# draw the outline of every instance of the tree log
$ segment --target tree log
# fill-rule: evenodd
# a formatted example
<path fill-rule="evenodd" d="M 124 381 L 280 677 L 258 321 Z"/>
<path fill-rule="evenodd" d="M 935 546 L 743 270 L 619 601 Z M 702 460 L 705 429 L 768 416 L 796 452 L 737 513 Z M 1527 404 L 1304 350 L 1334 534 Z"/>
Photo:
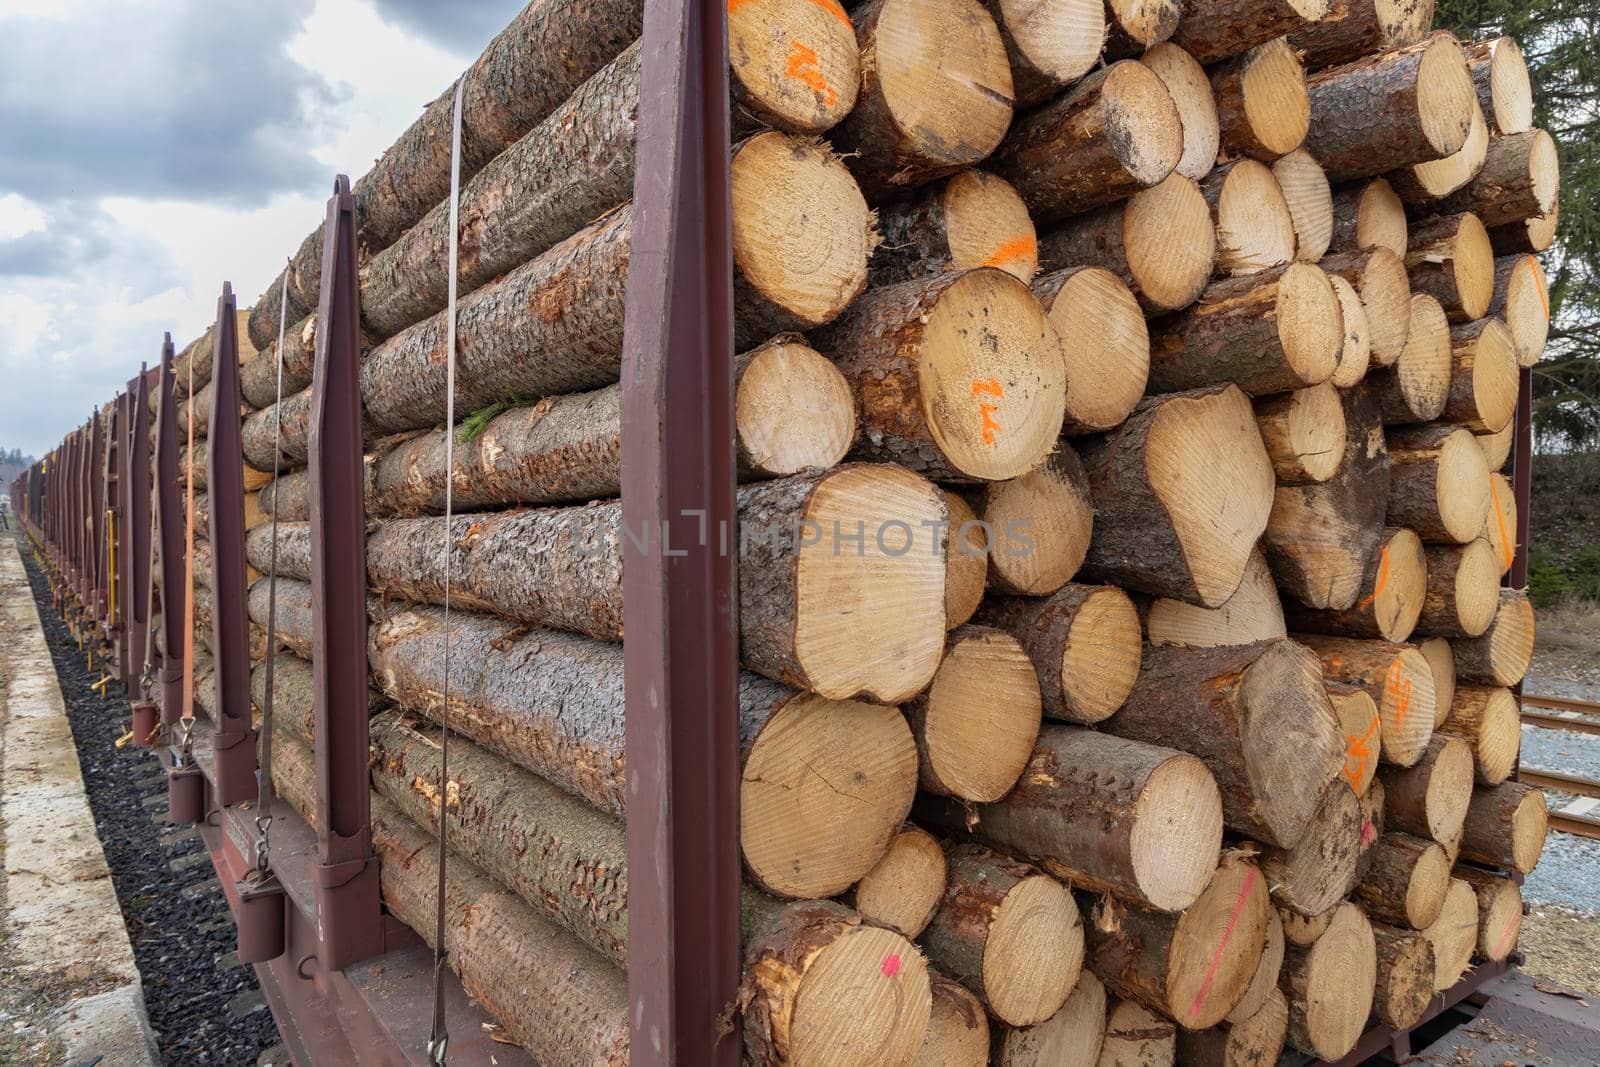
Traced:
<path fill-rule="evenodd" d="M 1314 264 L 1294 263 L 1274 269 L 1215 282 L 1205 290 L 1197 306 L 1153 324 L 1151 343 L 1150 392 L 1168 393 L 1231 382 L 1254 397 L 1316 385 L 1327 380 L 1335 369 L 1344 338 L 1340 303 L 1325 273 Z"/>
<path fill-rule="evenodd" d="M 1450 864 L 1445 849 L 1435 841 L 1401 832 L 1383 834 L 1373 847 L 1371 865 L 1351 897 L 1375 920 L 1414 930 L 1424 929 L 1436 920 L 1443 906 L 1450 877 Z"/>
<path fill-rule="evenodd" d="M 1512 37 L 1494 37 L 1463 45 L 1482 111 L 1492 125 L 1492 132 L 1500 137 L 1526 132 L 1533 127 L 1533 101 L 1528 69 L 1520 46 Z"/>
<path fill-rule="evenodd" d="M 1108 38 L 1106 50 L 1109 55 L 1125 55 L 1139 53 L 1170 38 L 1180 23 L 1182 7 L 1178 0 L 1106 0 L 1108 16 Z"/>
<path fill-rule="evenodd" d="M 1314 814 L 1291 848 L 1281 849 L 1263 845 L 1259 860 L 1263 876 L 1268 880 L 1274 902 L 1303 915 L 1319 915 L 1336 905 L 1355 885 L 1364 848 L 1362 806 L 1344 781 L 1331 781 L 1323 788 Z"/>
<path fill-rule="evenodd" d="M 1172 1067 L 1176 1062 L 1176 1026 L 1161 1014 L 1131 1000 L 1118 1000 L 1113 997 L 1108 1006 L 1105 1030 L 1097 1067 Z"/>
<path fill-rule="evenodd" d="M 1427 569 L 1427 590 L 1419 627 L 1425 633 L 1462 637 L 1479 636 L 1489 627 L 1498 607 L 1500 568 L 1493 548 L 1487 540 L 1480 538 L 1462 546 L 1430 546 L 1426 549 Z"/>
<path fill-rule="evenodd" d="M 1117 431 L 1085 442 L 1080 450 L 1098 515 L 1084 573 L 1140 591 L 1210 607 L 1220 606 L 1237 590 L 1252 548 L 1265 527 L 1271 507 L 1272 472 L 1247 396 L 1234 385 L 1216 385 L 1190 392 L 1146 399 Z"/>
<path fill-rule="evenodd" d="M 1091 540 L 1094 510 L 1087 481 L 1080 459 L 1070 445 L 1062 441 L 1042 463 L 1019 477 L 1002 482 L 990 482 L 972 493 L 972 504 L 992 543 L 989 553 L 989 581 L 994 590 L 1044 597 L 1062 588 L 1080 569 Z"/>
<path fill-rule="evenodd" d="M 1017 787 L 995 804 L 978 806 L 969 820 L 969 807 L 951 800 L 924 796 L 918 803 L 919 816 L 950 831 L 969 831 L 977 839 L 1034 861 L 1051 874 L 1078 887 L 1117 894 L 1171 911 L 1186 909 L 1198 899 L 1213 873 L 1223 825 L 1215 783 L 1200 761 L 1189 755 L 1074 727 L 1045 726 L 1029 765 Z"/>
<path fill-rule="evenodd" d="M 1288 1006 L 1282 992 L 1272 987 L 1267 998 L 1255 1012 L 1236 1022 L 1201 1031 L 1180 1030 L 1177 1035 L 1177 1055 L 1186 1067 L 1271 1067 L 1278 1062 L 1287 1036 Z"/>
<path fill-rule="evenodd" d="M 1037 299 L 1013 276 L 993 268 L 975 268 L 868 291 L 833 325 L 813 335 L 813 342 L 840 367 L 859 401 L 863 431 L 856 447 L 857 455 L 900 462 L 929 476 L 965 480 L 1002 480 L 1026 473 L 1049 453 L 1060 432 L 1065 406 L 1064 367 L 1060 347 Z"/>
<path fill-rule="evenodd" d="M 1331 1062 L 1343 1058 L 1358 1042 L 1371 1011 L 1376 980 L 1376 948 L 1371 925 L 1359 908 L 1347 901 L 1337 906 L 1327 930 L 1308 947 L 1288 946 L 1279 984 L 1289 1007 L 1288 1040 L 1297 1049 Z"/>
<path fill-rule="evenodd" d="M 1330 926 L 1335 915 L 1336 909 L 1332 909 L 1318 916 L 1301 916 L 1286 908 L 1278 907 L 1276 913 L 1284 929 L 1286 946 L 1307 947 L 1315 943 Z"/>
<path fill-rule="evenodd" d="M 1436 965 L 1433 943 L 1424 935 L 1414 930 L 1397 928 L 1374 921 L 1372 925 L 1375 941 L 1377 965 L 1373 1007 L 1373 1015 L 1380 1024 L 1391 1029 L 1408 1030 L 1417 1024 L 1433 997 Z"/>
<path fill-rule="evenodd" d="M 1072 583 L 1045 598 L 1027 597 L 992 597 L 984 602 L 977 617 L 983 624 L 1001 629 L 1017 639 L 1034 666 L 1044 714 L 1053 719 L 1084 724 L 1101 722 L 1121 707 L 1136 680 L 1142 655 L 1137 615 L 1131 600 L 1117 588 Z"/>
<path fill-rule="evenodd" d="M 1165 745 L 1198 755 L 1217 780 L 1226 824 L 1232 830 L 1283 848 L 1293 847 L 1315 814 L 1326 786 L 1338 781 L 1344 753 L 1338 721 L 1328 697 L 1316 656 L 1288 639 L 1200 650 L 1173 646 L 1148 650 L 1138 680 L 1122 709 L 1099 728 L 1116 736 L 1153 745 Z"/>
<path fill-rule="evenodd" d="M 1381 722 L 1375 701 L 1363 690 L 1339 682 L 1328 686 L 1330 699 L 1339 718 L 1345 743 L 1344 778 L 1352 793 L 1359 798 L 1365 797 L 1376 772 L 1381 746 Z"/>
<path fill-rule="evenodd" d="M 1323 669 L 1331 680 L 1359 687 L 1371 696 L 1379 708 L 1383 761 L 1401 767 L 1411 767 L 1419 761 L 1433 734 L 1434 698 L 1431 669 L 1426 659 L 1413 647 L 1381 641 L 1299 634 L 1295 637 L 1320 655 Z"/>
<path fill-rule="evenodd" d="M 309 661 L 291 653 L 279 652 L 274 655 L 272 687 L 274 721 L 308 744 L 314 743 L 313 668 Z M 251 673 L 251 698 L 254 705 L 264 715 L 267 701 L 266 666 L 264 661 L 255 663 Z M 368 688 L 367 713 L 371 717 L 387 707 L 389 702 L 379 691 Z"/>
<path fill-rule="evenodd" d="M 1256 46 L 1330 16 L 1336 7 L 1331 0 L 1268 0 L 1264 3 L 1253 0 L 1190 0 L 1172 38 L 1173 42 L 1188 50 L 1201 64 L 1211 64 L 1240 54 Z"/>
<path fill-rule="evenodd" d="M 1022 1028 L 1004 1028 L 995 1057 L 995 1067 L 1096 1067 L 1105 1033 L 1107 998 L 1103 984 L 1088 970 L 1084 969 L 1066 1002 L 1050 1019 L 1034 1026 Z M 943 1067 L 930 1062 L 926 1067 Z"/>
<path fill-rule="evenodd" d="M 1518 684 L 1524 677 L 1531 661 L 1534 639 L 1534 623 L 1533 610 L 1525 591 L 1501 589 L 1498 609 L 1488 630 L 1478 638 L 1451 640 L 1458 677 L 1466 681 L 1509 687 Z"/>
<path fill-rule="evenodd" d="M 1535 254 L 1546 250 L 1553 244 L 1559 221 L 1559 203 L 1557 208 L 1544 215 L 1495 227 L 1490 232 L 1491 245 L 1496 256 L 1519 254 Z"/>
<path fill-rule="evenodd" d="M 1014 787 L 1034 749 L 1041 721 L 1040 685 L 1023 645 L 1008 633 L 988 627 L 967 625 L 950 633 L 944 656 L 928 688 L 904 706 L 919 752 L 920 785 L 928 792 L 975 802 L 994 802 Z"/>
<path fill-rule="evenodd" d="M 1477 899 L 1479 922 L 1475 956 L 1493 962 L 1499 962 L 1507 958 L 1519 938 L 1524 901 L 1517 881 L 1503 875 L 1463 865 L 1454 872 L 1455 877 L 1471 886 Z"/>
<path fill-rule="evenodd" d="M 1264 556 L 1258 549 L 1252 551 L 1239 587 L 1233 595 L 1218 608 L 1204 608 L 1167 598 L 1155 598 L 1144 613 L 1145 634 L 1151 646 L 1176 645 L 1195 647 L 1213 647 L 1221 645 L 1242 645 L 1286 636 L 1284 610 Z"/>
<path fill-rule="evenodd" d="M 1517 544 L 1517 505 L 1514 488 L 1509 478 L 1497 471 L 1490 474 L 1490 509 L 1485 524 L 1484 537 L 1488 542 L 1496 558 L 1499 571 L 1502 576 L 1508 573 L 1514 564 Z"/>
<path fill-rule="evenodd" d="M 871 0 L 855 8 L 852 16 L 860 52 L 862 83 L 856 106 L 833 133 L 833 143 L 846 157 L 869 197 L 878 200 L 981 162 L 999 145 L 1012 119 L 1014 88 L 1005 43 L 993 17 L 978 0 L 939 4 L 924 0 Z"/>
<path fill-rule="evenodd" d="M 1402 48 L 1416 43 L 1427 35 L 1433 23 L 1434 0 L 1346 0 L 1324 19 L 1291 32 L 1291 44 L 1305 54 L 1305 61 L 1311 70 L 1351 61 L 1379 52 Z"/>
<path fill-rule="evenodd" d="M 1209 207 L 1194 180 L 1175 173 L 1151 188 L 1136 193 L 1124 203 L 1110 206 L 1069 219 L 1040 237 L 1041 264 L 1047 269 L 1093 264 L 1110 270 L 1127 284 L 1147 313 L 1155 314 L 1183 309 L 1196 301 L 1212 274 L 1217 241 Z"/>
<path fill-rule="evenodd" d="M 1471 213 L 1435 216 L 1415 222 L 1410 227 L 1408 249 L 1405 260 L 1413 290 L 1430 295 L 1437 300 L 1452 322 L 1464 322 L 1484 318 L 1493 295 L 1494 251 L 1482 222 Z"/>
<path fill-rule="evenodd" d="M 942 492 L 949 517 L 949 524 L 945 536 L 945 612 L 947 629 L 953 629 L 969 621 L 982 601 L 987 583 L 991 535 L 979 523 L 976 515 L 961 495 L 945 488 Z"/>
<path fill-rule="evenodd" d="M 1183 153 L 1183 128 L 1177 107 L 1159 76 L 1137 61 L 1121 61 L 1083 79 L 1074 89 L 1050 104 L 1019 116 L 989 164 L 1016 187 L 1038 225 L 1051 225 L 1070 215 L 1122 200 L 1143 188 L 1156 185 L 1172 173 Z"/>
<path fill-rule="evenodd" d="M 1240 1001 L 1224 1020 L 1229 1024 L 1242 1024 L 1255 1015 L 1275 995 L 1285 947 L 1283 927 L 1276 908 L 1269 908 L 1265 941 L 1262 955 L 1250 984 Z"/>
<path fill-rule="evenodd" d="M 1269 162 L 1301 146 L 1305 142 L 1312 116 L 1306 76 L 1298 55 L 1285 37 L 1276 37 L 1216 66 L 1210 74 L 1218 114 L 1222 157 L 1247 156 Z"/>
<path fill-rule="evenodd" d="M 1409 165 L 1390 172 L 1388 176 L 1394 188 L 1404 202 L 1418 212 L 1436 210 L 1438 201 L 1455 193 L 1470 182 L 1483 166 L 1490 140 L 1486 122 L 1481 109 L 1474 103 L 1470 110 L 1468 133 L 1460 148 L 1443 157 Z"/>
<path fill-rule="evenodd" d="M 1481 168 L 1471 180 L 1433 208 L 1444 215 L 1471 212 L 1486 226 L 1499 226 L 1548 214 L 1555 209 L 1559 190 L 1559 161 L 1554 140 L 1545 130 L 1533 129 L 1526 132 L 1489 138 L 1486 155 Z"/>
<path fill-rule="evenodd" d="M 1549 294 L 1545 275 L 1535 256 L 1523 254 L 1496 258 L 1494 294 L 1486 314 L 1502 318 L 1510 331 L 1519 366 L 1525 368 L 1535 365 L 1543 354 L 1549 330 Z"/>
<path fill-rule="evenodd" d="M 1150 351 L 1148 330 L 1137 298 L 1113 272 L 1097 267 L 1071 267 L 1041 276 L 1030 287 L 1043 306 L 1061 344 L 1065 370 L 1066 407 L 1064 433 L 1079 434 L 1109 431 L 1124 421 L 1142 398 L 1149 375 Z"/>
<path fill-rule="evenodd" d="M 1426 542 L 1464 544 L 1481 536 L 1490 503 L 1490 485 L 1485 458 L 1473 435 L 1467 430 L 1447 424 L 1433 424 L 1404 429 L 1392 428 L 1387 435 L 1391 456 L 1391 467 L 1388 522 L 1412 529 Z"/>
<path fill-rule="evenodd" d="M 1279 485 L 1289 485 L 1324 482 L 1334 475 L 1342 458 L 1346 434 L 1344 410 L 1337 389 L 1330 382 L 1257 400 L 1255 404 L 1256 420 Z"/>
<path fill-rule="evenodd" d="M 1486 461 L 1491 472 L 1502 471 L 1510 456 L 1515 437 L 1513 424 L 1496 433 L 1476 433 L 1475 437 L 1484 453 Z"/>
<path fill-rule="evenodd" d="M 1385 787 L 1385 817 L 1389 828 L 1440 842 L 1453 842 L 1459 834 L 1472 795 L 1473 763 L 1471 748 L 1458 737 L 1440 734 L 1434 737 L 1417 763 L 1409 767 L 1381 767 L 1379 773 Z"/>
<path fill-rule="evenodd" d="M 1514 339 L 1508 326 L 1498 317 L 1485 318 L 1455 326 L 1450 332 L 1452 351 L 1452 372 L 1443 419 L 1463 424 L 1470 430 L 1493 432 L 1510 423 L 1514 414 L 1520 382 L 1518 356 Z"/>
<path fill-rule="evenodd" d="M 961 985 L 938 974 L 930 972 L 932 1003 L 930 1020 L 920 1051 L 910 1067 L 987 1067 L 990 1047 L 990 1027 L 982 1003 Z"/>
<path fill-rule="evenodd" d="M 1369 375 L 1381 403 L 1385 423 L 1402 424 L 1426 422 L 1439 417 L 1447 402 L 1451 375 L 1452 359 L 1448 320 L 1439 303 L 1425 293 L 1411 294 L 1406 340 L 1394 364 Z"/>
<path fill-rule="evenodd" d="M 1462 830 L 1459 852 L 1461 858 L 1474 863 L 1507 868 L 1524 874 L 1531 873 L 1538 863 L 1548 829 L 1548 814 L 1546 797 L 1541 790 L 1514 782 L 1507 782 L 1497 786 L 1474 789 Z"/>
<path fill-rule="evenodd" d="M 1384 512 L 1387 505 L 1390 460 L 1380 421 L 1376 390 L 1363 384 L 1343 393 L 1345 436 L 1342 457 L 1334 476 L 1322 484 L 1276 487 L 1261 548 L 1284 595 L 1312 608 L 1342 611 L 1357 604 L 1371 561 L 1382 537 Z"/>
<path fill-rule="evenodd" d="M 930 961 L 979 997 L 994 1016 L 1015 1027 L 1044 1023 L 1062 1007 L 1078 978 L 1084 955 L 1083 922 L 1070 890 L 1053 878 L 978 845 L 956 845 L 947 852 L 950 878 L 939 908 L 921 940 Z"/>
<path fill-rule="evenodd" d="M 880 287 L 957 270 L 986 266 L 1002 269 L 1028 283 L 1038 270 L 1037 234 L 1025 204 L 1010 183 L 984 171 L 971 168 L 918 191 L 914 197 L 881 208 L 878 221 L 883 238 L 873 254 L 870 266 L 870 284 Z"/>
<path fill-rule="evenodd" d="M 1430 577 L 1423 545 L 1413 531 L 1392 527 L 1384 529 L 1376 550 L 1369 558 L 1361 579 L 1357 601 L 1351 607 L 1341 610 L 1307 608 L 1293 602 L 1285 606 L 1285 614 L 1293 628 L 1298 631 L 1349 637 L 1378 638 L 1392 642 L 1403 642 L 1412 634 L 1424 605 L 1426 585 Z"/>
<path fill-rule="evenodd" d="M 1333 252 L 1362 251 L 1383 246 L 1400 258 L 1406 254 L 1408 226 L 1404 206 L 1388 182 L 1380 177 L 1366 181 L 1350 183 L 1335 189 L 1333 195 L 1333 230 L 1330 248 Z"/>
<path fill-rule="evenodd" d="M 1418 643 L 1418 649 L 1428 661 L 1433 675 L 1436 701 L 1435 728 L 1443 724 L 1453 703 L 1455 691 L 1457 687 L 1456 678 L 1455 659 L 1450 641 L 1444 638 L 1429 638 Z"/>
<path fill-rule="evenodd" d="M 1216 272 L 1227 275 L 1248 275 L 1285 264 L 1296 258 L 1296 236 L 1293 217 L 1287 200 L 1272 170 L 1254 159 L 1245 158 L 1221 165 L 1201 181 L 1200 188 L 1212 210 L 1217 239 Z"/>
<path fill-rule="evenodd" d="M 1096 902 L 1085 926 L 1086 964 L 1114 994 L 1137 1002 L 1192 1030 L 1217 1025 L 1237 1004 L 1249 986 L 1263 952 L 1270 905 L 1266 880 L 1255 864 L 1227 858 L 1196 902 L 1179 915 L 1154 911 L 1104 898 Z"/>
<path fill-rule="evenodd" d="M 1140 57 L 1140 61 L 1156 73 L 1176 105 L 1182 126 L 1184 148 L 1173 173 L 1197 181 L 1205 177 L 1215 165 L 1220 143 L 1220 131 L 1215 98 L 1209 78 L 1201 64 L 1186 50 L 1169 41 L 1153 46 Z"/>
<path fill-rule="evenodd" d="M 1477 898 L 1471 886 L 1461 878 L 1452 878 L 1439 918 L 1421 933 L 1432 943 L 1435 957 L 1434 991 L 1442 991 L 1454 985 L 1470 964 L 1472 954 L 1477 943 L 1479 922 Z"/>
<path fill-rule="evenodd" d="M 1006 48 L 1013 80 L 1015 100 L 1019 108 L 1040 105 L 1080 80 L 1098 61 L 1106 34 L 1106 10 L 1104 0 L 1072 0 L 1040 6 L 1016 0 L 985 0 L 985 6 L 995 18 Z"/>
<path fill-rule="evenodd" d="M 316 315 L 312 313 L 296 322 L 291 322 L 286 329 L 282 371 L 283 375 L 282 396 L 287 397 L 311 386 L 315 351 Z M 259 410 L 269 407 L 278 401 L 278 361 L 276 328 L 275 324 L 272 342 L 242 364 L 240 374 L 241 390 L 247 402 Z"/>
<path fill-rule="evenodd" d="M 942 846 L 932 835 L 908 823 L 892 840 L 886 853 L 857 883 L 852 894 L 852 902 L 866 921 L 898 931 L 911 940 L 920 937 L 942 900 L 948 877 L 947 863 Z"/>
<path fill-rule="evenodd" d="M 1411 299 L 1408 276 L 1400 257 L 1381 245 L 1366 250 L 1338 252 L 1321 260 L 1319 264 L 1331 277 L 1341 278 L 1356 289 L 1364 313 L 1370 340 L 1371 362 L 1378 368 L 1394 366 L 1406 349 L 1411 327 Z"/>
<path fill-rule="evenodd" d="M 1335 183 L 1373 176 L 1400 166 L 1442 158 L 1460 150 L 1468 136 L 1475 99 L 1471 80 L 1458 41 L 1446 31 L 1439 31 L 1409 46 L 1368 56 L 1310 75 L 1306 80 L 1311 116 L 1305 145 Z M 1351 0 L 1352 9 L 1363 0 Z"/>
<path fill-rule="evenodd" d="M 1295 258 L 1303 262 L 1318 262 L 1328 253 L 1333 231 L 1333 204 L 1330 186 L 1325 171 L 1312 155 L 1304 149 L 1298 148 L 1273 162 L 1272 171 L 1288 204 L 1294 224 L 1296 239 Z"/>

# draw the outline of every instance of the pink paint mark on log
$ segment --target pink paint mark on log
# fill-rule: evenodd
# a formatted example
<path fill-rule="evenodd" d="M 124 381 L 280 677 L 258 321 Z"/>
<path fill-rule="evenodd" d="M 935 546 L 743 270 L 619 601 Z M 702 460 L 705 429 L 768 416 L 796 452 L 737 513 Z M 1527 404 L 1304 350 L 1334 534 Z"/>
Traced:
<path fill-rule="evenodd" d="M 1376 827 L 1372 821 L 1368 819 L 1363 819 L 1361 834 L 1361 841 L 1364 848 L 1371 845 L 1377 836 Z"/>
<path fill-rule="evenodd" d="M 1190 1017 L 1198 1017 L 1203 1007 L 1205 1000 L 1213 984 L 1224 953 L 1255 882 L 1257 872 L 1255 868 L 1251 867 L 1238 896 L 1232 913 L 1218 946 L 1215 951 L 1202 984 L 1189 1010 Z"/>
<path fill-rule="evenodd" d="M 884 959 L 881 966 L 882 973 L 885 977 L 892 978 L 896 976 L 901 966 L 901 957 L 897 954 L 889 954 Z"/>

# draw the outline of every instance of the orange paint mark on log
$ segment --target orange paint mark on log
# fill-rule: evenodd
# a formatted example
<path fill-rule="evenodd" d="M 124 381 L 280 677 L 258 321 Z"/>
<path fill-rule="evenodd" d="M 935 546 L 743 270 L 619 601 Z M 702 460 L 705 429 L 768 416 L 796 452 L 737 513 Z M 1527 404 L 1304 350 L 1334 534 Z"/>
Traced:
<path fill-rule="evenodd" d="M 822 94 L 824 108 L 832 108 L 837 100 L 837 93 L 828 83 L 820 68 L 815 51 L 798 40 L 793 40 L 791 44 L 791 51 L 786 62 L 786 72 L 788 76 L 801 82 L 814 92 Z"/>
<path fill-rule="evenodd" d="M 1362 600 L 1358 606 L 1358 610 L 1364 610 L 1375 601 L 1377 597 L 1381 594 L 1386 586 L 1389 569 L 1389 545 L 1384 545 L 1380 551 L 1380 566 L 1372 594 Z"/>
<path fill-rule="evenodd" d="M 988 379 L 974 379 L 971 383 L 971 390 L 974 397 L 985 395 L 991 395 L 997 397 L 1004 397 L 1004 392 L 1003 388 L 997 377 Z"/>
<path fill-rule="evenodd" d="M 997 409 L 993 404 L 980 404 L 981 428 L 982 441 L 987 445 L 994 446 L 996 433 L 1002 432 L 1002 427 L 994 418 L 994 413 Z"/>
<path fill-rule="evenodd" d="M 1548 320 L 1550 314 L 1549 309 L 1548 292 L 1543 273 L 1533 261 L 1525 264 L 1528 270 L 1532 271 L 1536 282 L 1536 291 L 1539 295 L 1544 316 Z"/>
<path fill-rule="evenodd" d="M 994 415 L 998 409 L 996 405 L 987 403 L 980 403 L 979 408 L 981 422 L 980 429 L 983 442 L 987 445 L 994 446 L 996 434 L 1003 432 L 1003 427 L 995 420 Z M 988 379 L 974 379 L 970 384 L 973 397 L 979 397 L 987 395 L 999 398 L 1004 396 L 1004 389 L 997 377 Z"/>
<path fill-rule="evenodd" d="M 1395 709 L 1395 725 L 1402 726 L 1409 711 L 1413 687 L 1410 679 L 1402 679 L 1402 664 L 1398 657 L 1393 662 L 1386 678 L 1385 689 L 1386 695 L 1393 701 Z"/>
<path fill-rule="evenodd" d="M 1353 790 L 1365 772 L 1371 753 L 1368 743 L 1378 728 L 1378 723 L 1375 719 L 1369 726 L 1365 734 L 1359 739 L 1352 735 L 1347 735 L 1347 756 L 1344 768 L 1344 773 Z M 1353 770 L 1351 766 L 1351 759 L 1357 760 Z"/>
<path fill-rule="evenodd" d="M 1011 239 L 1004 242 L 980 264 L 989 267 L 999 267 L 1014 260 L 1035 256 L 1037 251 L 1036 237 L 1030 235 Z"/>
<path fill-rule="evenodd" d="M 1251 867 L 1242 886 L 1234 907 L 1232 914 L 1211 960 L 1205 977 L 1190 1008 L 1189 1015 L 1194 1016 L 1200 1015 L 1206 997 L 1213 984 L 1225 950 L 1255 882 L 1257 872 L 1255 868 Z"/>
<path fill-rule="evenodd" d="M 1509 568 L 1512 564 L 1514 556 L 1513 541 L 1509 535 L 1506 526 L 1504 512 L 1501 506 L 1498 491 L 1498 481 L 1491 477 L 1491 491 L 1493 508 L 1504 553 L 1503 567 Z"/>

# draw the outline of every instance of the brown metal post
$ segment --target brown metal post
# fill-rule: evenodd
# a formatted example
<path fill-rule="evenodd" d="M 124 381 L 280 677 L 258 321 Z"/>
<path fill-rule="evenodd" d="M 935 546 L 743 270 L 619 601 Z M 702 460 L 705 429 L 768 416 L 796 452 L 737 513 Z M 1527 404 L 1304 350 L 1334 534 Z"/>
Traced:
<path fill-rule="evenodd" d="M 160 568 L 159 593 L 163 654 L 160 671 L 162 723 L 175 724 L 182 714 L 183 664 L 183 627 L 187 592 L 184 585 L 184 507 L 179 488 L 178 441 L 176 418 L 177 401 L 174 395 L 174 346 L 169 332 L 163 339 L 157 399 L 157 428 L 154 470 L 156 526 L 159 549 L 155 549 Z M 152 619 L 158 601 L 152 600 Z"/>
<path fill-rule="evenodd" d="M 126 512 L 125 533 L 119 558 L 126 560 L 127 582 L 119 598 L 122 602 L 129 662 L 127 673 L 131 681 L 130 692 L 141 698 L 149 698 L 142 690 L 141 678 L 147 657 L 151 568 L 151 476 L 148 397 L 149 373 L 142 363 L 140 374 L 129 387 L 131 413 L 127 440 L 123 498 Z"/>
<path fill-rule="evenodd" d="M 107 625 L 106 539 L 107 535 L 105 510 L 106 500 L 107 445 L 104 421 L 97 407 L 90 418 L 89 459 L 85 472 L 87 514 L 85 564 L 88 577 L 88 596 L 86 605 L 91 618 L 103 627 Z"/>
<path fill-rule="evenodd" d="M 311 401 L 309 463 L 311 578 L 313 605 L 313 681 L 318 859 L 315 869 L 320 962 L 326 970 L 337 970 L 384 951 L 377 861 L 371 848 L 367 691 L 368 687 L 363 446 L 360 388 L 360 318 L 355 209 L 348 178 L 340 174 L 327 205 Z"/>
<path fill-rule="evenodd" d="M 132 616 L 129 595 L 132 573 L 128 549 L 131 541 L 129 488 L 131 480 L 130 460 L 132 444 L 131 434 L 135 380 L 129 380 L 126 389 L 116 398 L 111 439 L 107 457 L 108 480 L 115 488 L 107 500 L 113 519 L 107 530 L 107 540 L 116 546 L 109 563 L 108 583 L 116 594 L 108 599 L 108 620 L 115 644 L 119 679 L 130 702 L 139 698 L 136 691 L 139 669 L 132 656 Z"/>
<path fill-rule="evenodd" d="M 1520 371 L 1518 398 L 1514 426 L 1512 484 L 1517 511 L 1515 556 L 1508 578 L 1510 588 L 1521 589 L 1527 586 L 1528 555 L 1530 531 L 1531 469 L 1533 436 L 1531 367 Z"/>
<path fill-rule="evenodd" d="M 624 597 L 630 911 L 629 976 L 631 1052 L 635 1066 L 733 1067 L 740 1059 L 739 1038 L 723 1023 L 732 1015 L 740 974 L 738 792 L 735 477 L 732 418 L 732 290 L 726 14 L 721 2 L 650 0 L 645 7 L 633 229 L 622 374 L 622 494 L 625 526 L 645 539 L 625 538 Z"/>
<path fill-rule="evenodd" d="M 209 544 L 212 555 L 212 626 L 211 649 L 217 697 L 212 712 L 217 801 L 223 808 L 256 796 L 255 733 L 251 724 L 242 447 L 236 301 L 230 283 L 224 283 L 213 336 L 212 404 L 210 413 L 206 464 Z"/>

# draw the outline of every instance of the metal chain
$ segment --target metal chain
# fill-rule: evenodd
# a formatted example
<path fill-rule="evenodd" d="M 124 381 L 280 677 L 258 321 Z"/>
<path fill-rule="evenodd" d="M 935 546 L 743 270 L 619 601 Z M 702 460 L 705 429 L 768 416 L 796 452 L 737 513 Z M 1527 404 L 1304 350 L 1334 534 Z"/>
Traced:
<path fill-rule="evenodd" d="M 447 862 L 448 858 L 446 806 L 443 801 L 447 795 L 450 722 L 450 630 L 453 505 L 453 447 L 455 439 L 455 405 L 457 341 L 457 309 L 461 135 L 464 75 L 455 85 L 452 125 L 448 263 L 447 270 L 445 465 L 445 503 L 443 533 L 443 661 L 440 766 L 437 795 L 440 799 L 438 823 L 438 876 L 436 894 L 433 989 L 433 1019 L 427 1051 L 431 1067 L 444 1067 L 449 1033 L 444 1012 L 443 969 L 447 956 L 445 949 Z"/>

